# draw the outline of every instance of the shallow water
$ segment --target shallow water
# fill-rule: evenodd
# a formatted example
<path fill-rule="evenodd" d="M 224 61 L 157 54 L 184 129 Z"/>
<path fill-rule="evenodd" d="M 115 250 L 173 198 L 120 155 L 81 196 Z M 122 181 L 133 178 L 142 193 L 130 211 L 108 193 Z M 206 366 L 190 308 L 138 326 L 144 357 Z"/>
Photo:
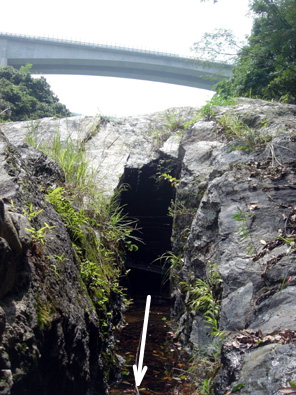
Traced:
<path fill-rule="evenodd" d="M 126 324 L 117 334 L 118 347 L 116 352 L 126 360 L 122 367 L 122 382 L 109 390 L 109 394 L 128 394 L 132 395 L 141 394 L 150 394 L 187 395 L 191 394 L 188 383 L 186 381 L 186 371 L 188 364 L 188 356 L 181 352 L 181 347 L 174 339 L 174 335 L 169 324 L 170 308 L 169 303 L 159 299 L 155 300 L 152 296 L 143 365 L 149 367 L 137 392 L 135 388 L 134 376 L 132 367 L 135 363 L 139 345 L 144 318 L 145 304 L 145 299 L 135 302 L 125 315 Z"/>

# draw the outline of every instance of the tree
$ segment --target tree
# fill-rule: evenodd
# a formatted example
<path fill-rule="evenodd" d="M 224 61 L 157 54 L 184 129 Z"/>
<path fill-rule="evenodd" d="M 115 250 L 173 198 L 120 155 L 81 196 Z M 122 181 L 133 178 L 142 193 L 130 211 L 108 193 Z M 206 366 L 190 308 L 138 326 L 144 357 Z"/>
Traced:
<path fill-rule="evenodd" d="M 217 84 L 216 89 L 220 91 L 223 95 L 257 97 L 269 100 L 278 100 L 296 104 L 296 0 L 252 0 L 250 8 L 254 15 L 254 21 L 252 31 L 247 44 L 238 50 L 234 68 L 230 80 L 224 80 Z"/>
<path fill-rule="evenodd" d="M 22 67 L 18 70 L 10 66 L 4 66 L 0 67 L 0 121 L 16 121 L 32 119 L 36 119 L 44 117 L 65 117 L 71 115 L 70 111 L 62 104 L 51 90 L 49 85 L 44 77 L 38 78 L 32 78 L 30 71 L 31 65 L 27 65 Z"/>

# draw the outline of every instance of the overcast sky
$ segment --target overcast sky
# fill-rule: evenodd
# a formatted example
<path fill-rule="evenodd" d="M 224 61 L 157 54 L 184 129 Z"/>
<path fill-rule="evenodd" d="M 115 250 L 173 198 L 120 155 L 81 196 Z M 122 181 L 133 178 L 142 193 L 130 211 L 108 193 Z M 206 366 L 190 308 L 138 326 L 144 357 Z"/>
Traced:
<path fill-rule="evenodd" d="M 152 49 L 186 55 L 193 55 L 189 48 L 206 32 L 210 32 L 217 28 L 228 28 L 241 38 L 250 33 L 252 22 L 251 18 L 247 16 L 249 0 L 221 0 L 215 5 L 211 0 L 202 3 L 198 0 L 145 0 L 85 0 L 79 3 L 72 0 L 52 0 L 48 3 L 35 0 L 14 0 L 1 3 L 1 32 L 74 39 L 80 41 L 103 43 Z M 165 109 L 174 106 L 199 106 L 212 96 L 211 92 L 194 88 L 144 81 L 121 79 L 108 77 L 76 76 L 45 76 L 59 98 L 71 111 L 84 114 L 123 115 L 131 115 Z"/>

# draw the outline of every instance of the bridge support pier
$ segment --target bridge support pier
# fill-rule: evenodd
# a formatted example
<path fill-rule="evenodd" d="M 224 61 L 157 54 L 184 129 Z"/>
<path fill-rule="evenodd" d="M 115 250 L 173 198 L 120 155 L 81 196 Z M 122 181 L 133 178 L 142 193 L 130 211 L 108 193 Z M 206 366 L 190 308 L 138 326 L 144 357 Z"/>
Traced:
<path fill-rule="evenodd" d="M 0 37 L 0 49 L 1 47 L 0 54 L 0 66 L 7 66 L 8 62 L 6 54 L 7 43 L 7 39 L 1 39 Z"/>

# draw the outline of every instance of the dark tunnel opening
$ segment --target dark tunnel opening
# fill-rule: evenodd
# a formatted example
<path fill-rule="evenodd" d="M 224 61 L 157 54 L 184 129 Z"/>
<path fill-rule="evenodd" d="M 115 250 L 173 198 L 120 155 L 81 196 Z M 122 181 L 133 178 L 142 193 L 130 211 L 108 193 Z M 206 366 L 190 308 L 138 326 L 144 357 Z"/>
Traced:
<path fill-rule="evenodd" d="M 134 236 L 142 238 L 142 243 L 136 242 L 138 249 L 137 251 L 127 251 L 125 267 L 129 270 L 126 286 L 131 297 L 144 296 L 148 294 L 165 297 L 169 296 L 168 267 L 165 267 L 165 259 L 158 259 L 167 251 L 171 251 L 171 238 L 173 218 L 168 215 L 171 202 L 175 196 L 175 188 L 166 180 L 161 177 L 162 171 L 168 173 L 175 178 L 178 172 L 177 160 L 165 159 L 151 162 L 140 169 L 130 168 L 126 168 L 123 176 L 121 180 L 121 185 L 126 183 L 127 187 L 121 194 L 120 202 L 124 211 L 129 217 L 137 220 L 137 227 L 140 231 L 135 231 Z"/>

